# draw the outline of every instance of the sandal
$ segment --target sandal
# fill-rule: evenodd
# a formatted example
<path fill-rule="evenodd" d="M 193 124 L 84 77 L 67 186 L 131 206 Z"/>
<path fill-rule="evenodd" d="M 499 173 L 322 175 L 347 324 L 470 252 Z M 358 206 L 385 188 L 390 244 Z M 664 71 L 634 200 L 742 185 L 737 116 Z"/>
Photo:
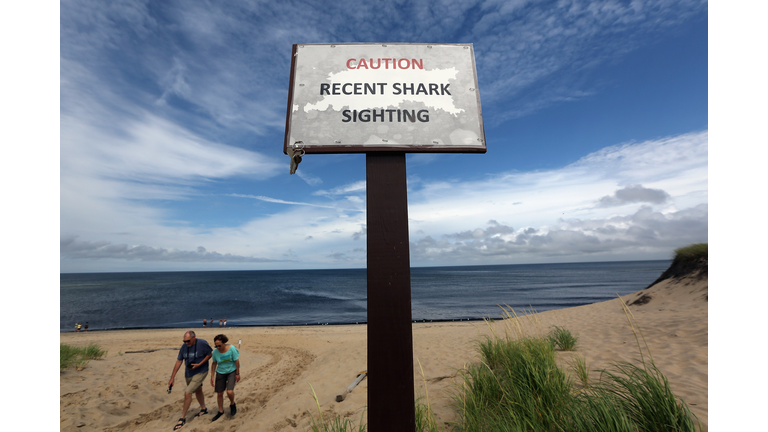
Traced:
<path fill-rule="evenodd" d="M 184 426 L 186 421 L 185 418 L 180 418 L 175 426 L 173 430 L 177 430 Z"/>
<path fill-rule="evenodd" d="M 212 418 L 212 422 L 217 420 L 224 415 L 224 412 L 219 412 Z"/>
<path fill-rule="evenodd" d="M 195 417 L 202 417 L 204 415 L 208 414 L 208 412 L 207 408 L 203 408 L 198 414 L 197 413 Z"/>

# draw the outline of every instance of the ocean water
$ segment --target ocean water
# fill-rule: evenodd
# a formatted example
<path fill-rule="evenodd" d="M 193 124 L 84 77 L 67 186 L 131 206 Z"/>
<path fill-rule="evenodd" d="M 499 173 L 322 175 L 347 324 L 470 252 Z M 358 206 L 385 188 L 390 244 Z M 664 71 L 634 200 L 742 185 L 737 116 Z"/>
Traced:
<path fill-rule="evenodd" d="M 347 324 L 366 322 L 366 269 L 361 269 L 328 270 L 230 271 L 60 274 L 60 331 L 72 331 L 76 322 L 88 322 L 91 329 L 202 327 L 202 318 L 227 318 L 229 326 Z M 415 321 L 499 318 L 501 310 L 498 305 L 506 304 L 517 310 L 533 308 L 539 312 L 600 302 L 643 289 L 659 277 L 669 267 L 671 260 L 651 261 L 411 268 L 412 317 Z"/>

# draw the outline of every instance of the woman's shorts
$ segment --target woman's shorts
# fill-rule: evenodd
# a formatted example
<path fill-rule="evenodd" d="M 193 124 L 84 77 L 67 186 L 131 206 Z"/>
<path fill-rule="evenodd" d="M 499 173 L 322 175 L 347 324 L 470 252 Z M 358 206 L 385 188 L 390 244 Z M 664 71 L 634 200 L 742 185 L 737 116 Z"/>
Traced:
<path fill-rule="evenodd" d="M 215 393 L 223 393 L 225 389 L 230 391 L 234 390 L 236 379 L 236 370 L 228 374 L 224 374 L 216 373 L 215 386 Z"/>

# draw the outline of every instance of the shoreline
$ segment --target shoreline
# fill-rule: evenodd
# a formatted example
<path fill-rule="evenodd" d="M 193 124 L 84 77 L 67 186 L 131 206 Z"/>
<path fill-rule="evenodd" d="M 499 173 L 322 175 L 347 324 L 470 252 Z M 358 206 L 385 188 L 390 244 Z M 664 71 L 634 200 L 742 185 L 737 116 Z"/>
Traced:
<path fill-rule="evenodd" d="M 96 332 L 106 332 L 134 330 L 144 330 L 148 331 L 155 330 L 191 330 L 195 331 L 218 328 L 220 329 L 243 328 L 270 328 L 285 327 L 289 328 L 300 327 L 346 326 L 366 325 L 367 321 L 353 322 L 348 323 L 342 322 L 315 323 L 297 324 L 262 324 L 222 326 L 223 327 L 121 327 L 97 329 L 89 329 L 87 333 Z M 478 322 L 486 320 L 488 318 L 468 318 L 464 319 L 446 319 L 424 320 L 412 320 L 412 324 L 431 323 L 468 322 Z M 68 331 L 60 331 L 59 334 L 65 334 L 78 333 L 70 330 Z M 79 333 L 86 333 L 84 330 Z M 550 309 L 554 311 L 560 309 Z"/>
<path fill-rule="evenodd" d="M 154 276 L 142 273 L 108 277 L 96 275 L 62 279 L 60 287 L 59 333 L 72 332 L 75 322 L 90 321 L 90 330 L 102 330 L 166 328 L 202 328 L 203 319 L 216 316 L 215 327 L 220 317 L 228 317 L 228 326 L 257 326 L 349 325 L 368 321 L 365 275 L 334 271 L 324 276 L 312 273 L 268 275 L 257 272 L 222 272 L 212 275 L 202 272 L 198 274 Z M 669 266 L 663 261 L 623 262 L 579 264 L 539 264 L 532 267 L 519 265 L 480 266 L 480 270 L 461 270 L 467 267 L 448 267 L 441 270 L 413 271 L 411 285 L 412 306 L 411 321 L 441 321 L 492 318 L 501 319 L 499 304 L 509 304 L 517 310 L 526 310 L 532 305 L 539 311 L 567 308 L 613 299 L 616 292 L 623 295 L 644 288 Z M 186 305 L 176 300 L 190 295 L 200 300 Z M 220 290 L 231 301 L 222 303 L 214 294 Z"/>
<path fill-rule="evenodd" d="M 231 325 L 219 327 L 185 326 L 153 327 L 123 327 L 101 328 L 91 328 L 87 332 L 108 332 L 130 330 L 194 330 L 194 331 L 218 328 L 220 329 L 241 328 L 263 328 L 284 327 L 288 328 L 305 327 L 340 326 L 347 326 L 366 325 L 368 321 L 360 321 L 358 322 L 342 322 L 279 324 L 257 324 Z M 503 318 L 500 313 L 498 318 L 487 317 L 475 318 L 433 319 L 412 320 L 411 324 L 430 323 L 469 322 L 480 322 L 488 320 L 499 320 Z M 532 309 L 535 314 L 569 309 L 597 304 L 617 299 L 612 297 L 612 299 L 554 309 L 549 309 L 541 311 L 530 308 L 517 310 L 517 311 L 528 315 Z M 60 329 L 59 334 L 64 334 L 77 333 L 72 330 L 67 330 L 63 331 Z M 631 295 L 635 293 L 631 293 L 624 296 Z M 85 331 L 81 331 L 80 333 L 86 333 Z"/>
<path fill-rule="evenodd" d="M 309 423 L 308 410 L 317 418 L 318 412 L 308 384 L 315 389 L 323 413 L 359 421 L 367 403 L 367 378 L 363 380 L 342 403 L 334 398 L 350 385 L 359 371 L 366 370 L 367 343 L 366 324 L 350 325 L 251 326 L 192 328 L 200 337 L 211 342 L 215 334 L 225 333 L 233 344 L 242 339 L 241 360 L 244 377 L 235 389 L 238 405 L 238 416 L 213 422 L 192 418 L 199 408 L 193 401 L 186 427 L 204 431 L 223 426 L 228 429 L 287 431 L 305 429 Z M 61 343 L 78 344 L 96 343 L 109 352 L 104 359 L 91 361 L 81 372 L 69 369 L 60 374 L 60 419 L 62 431 L 131 430 L 172 429 L 181 411 L 182 391 L 166 392 L 167 383 L 185 328 L 124 330 L 90 331 L 84 334 L 60 333 Z M 708 431 L 708 337 L 707 280 L 669 280 L 621 298 L 627 302 L 651 350 L 656 365 L 663 371 L 676 395 L 686 401 L 701 422 L 703 431 Z M 417 395 L 424 396 L 428 390 L 431 407 L 442 431 L 458 418 L 452 408 L 451 392 L 460 381 L 459 372 L 465 364 L 478 361 L 477 341 L 495 332 L 503 337 L 505 321 L 496 319 L 492 322 L 473 321 L 423 322 L 413 323 L 414 383 Z M 590 379 L 599 380 L 599 370 L 609 368 L 616 361 L 634 362 L 640 353 L 618 298 L 587 305 L 541 312 L 516 318 L 527 325 L 531 334 L 545 334 L 555 325 L 569 329 L 579 337 L 579 345 L 574 352 L 558 352 L 558 363 L 567 370 L 575 355 L 584 357 L 591 370 Z M 215 406 L 215 396 L 209 385 L 204 390 L 208 407 Z M 641 304 L 632 304 L 644 295 L 651 300 Z"/>

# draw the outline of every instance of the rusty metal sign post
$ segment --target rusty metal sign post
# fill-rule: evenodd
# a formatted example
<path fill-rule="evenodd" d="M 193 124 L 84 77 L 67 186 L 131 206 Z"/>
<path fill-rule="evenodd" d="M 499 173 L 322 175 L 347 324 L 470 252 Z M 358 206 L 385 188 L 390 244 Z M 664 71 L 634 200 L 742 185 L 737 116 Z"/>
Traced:
<path fill-rule="evenodd" d="M 486 153 L 486 146 L 472 44 L 307 44 L 293 46 L 284 151 L 291 158 L 290 174 L 294 173 L 305 154 L 336 153 L 366 153 L 367 245 L 367 309 L 368 431 L 415 431 L 414 380 L 406 163 L 405 153 Z"/>

